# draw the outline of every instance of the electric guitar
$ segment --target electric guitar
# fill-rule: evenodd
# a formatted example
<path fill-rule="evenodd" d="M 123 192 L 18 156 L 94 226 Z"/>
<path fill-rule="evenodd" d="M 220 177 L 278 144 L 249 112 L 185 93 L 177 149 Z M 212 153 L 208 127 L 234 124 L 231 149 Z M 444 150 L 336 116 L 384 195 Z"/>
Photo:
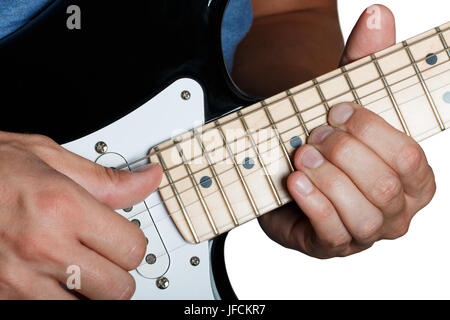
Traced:
<path fill-rule="evenodd" d="M 53 3 L 22 29 L 0 41 L 1 103 L 11 114 L 0 119 L 1 130 L 45 134 L 62 144 L 65 148 L 99 164 L 121 170 L 133 170 L 146 163 L 159 163 L 165 171 L 160 188 L 143 202 L 116 212 L 141 227 L 148 240 L 147 252 L 140 266 L 131 273 L 136 281 L 135 299 L 231 299 L 236 298 L 226 275 L 223 251 L 227 231 L 291 202 L 284 181 L 293 170 L 292 155 L 306 140 L 313 128 L 326 124 L 328 110 L 338 102 L 354 101 L 378 114 L 399 130 L 420 141 L 448 129 L 450 119 L 450 22 L 368 57 L 262 101 L 246 95 L 235 86 L 228 75 L 222 54 L 220 34 L 222 17 L 228 0 L 169 1 L 165 0 L 137 1 L 125 5 L 108 1 L 74 1 L 61 0 Z M 82 26 L 80 30 L 71 30 L 66 27 L 67 7 L 76 4 L 82 9 Z"/>

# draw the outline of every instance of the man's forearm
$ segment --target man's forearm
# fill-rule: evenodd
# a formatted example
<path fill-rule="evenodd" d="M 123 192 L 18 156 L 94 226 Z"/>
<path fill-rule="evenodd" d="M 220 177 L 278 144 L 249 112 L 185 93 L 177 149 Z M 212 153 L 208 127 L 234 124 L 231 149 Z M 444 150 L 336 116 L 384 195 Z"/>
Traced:
<path fill-rule="evenodd" d="M 296 10 L 283 13 L 280 8 L 274 8 L 275 14 L 269 15 L 266 9 L 259 7 L 254 8 L 255 14 L 253 25 L 249 33 L 239 46 L 236 52 L 233 78 L 241 89 L 250 94 L 263 97 L 272 95 L 297 85 L 303 82 L 327 72 L 337 67 L 344 45 L 338 19 L 337 8 L 335 1 L 323 1 L 329 4 L 320 8 Z"/>

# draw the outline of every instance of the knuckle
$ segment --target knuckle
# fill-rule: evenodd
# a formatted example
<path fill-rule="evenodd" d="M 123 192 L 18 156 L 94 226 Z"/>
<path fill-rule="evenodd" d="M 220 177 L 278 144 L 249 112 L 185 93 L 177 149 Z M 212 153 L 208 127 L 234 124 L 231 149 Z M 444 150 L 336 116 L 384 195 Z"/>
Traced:
<path fill-rule="evenodd" d="M 408 221 L 399 221 L 401 222 L 397 222 L 393 228 L 392 232 L 390 234 L 387 238 L 387 239 L 392 240 L 394 240 L 402 237 L 408 233 L 410 225 L 410 222 Z"/>
<path fill-rule="evenodd" d="M 31 134 L 27 136 L 27 137 L 30 144 L 44 146 L 53 146 L 58 144 L 54 141 L 54 140 L 47 136 L 38 134 Z"/>
<path fill-rule="evenodd" d="M 403 189 L 401 182 L 398 177 L 392 175 L 388 175 L 382 177 L 378 179 L 372 189 L 373 197 L 374 200 L 378 205 L 385 206 L 387 205 L 395 199 L 401 194 Z"/>
<path fill-rule="evenodd" d="M 435 177 L 433 171 L 429 165 L 425 177 L 420 181 L 423 181 L 420 186 L 421 191 L 419 202 L 421 206 L 421 208 L 427 205 L 431 201 L 434 196 L 436 192 L 436 184 Z"/>
<path fill-rule="evenodd" d="M 60 146 L 52 139 L 46 136 L 37 134 L 32 134 L 27 136 L 26 140 L 26 144 L 30 150 L 34 151 L 36 154 L 40 155 L 44 150 L 47 155 L 50 151 L 51 151 L 55 152 L 59 150 L 60 150 Z"/>
<path fill-rule="evenodd" d="M 127 260 L 127 264 L 126 268 L 128 271 L 136 269 L 141 263 L 144 258 L 147 248 L 147 241 L 145 236 L 142 231 L 138 231 L 140 232 L 136 232 L 136 236 L 134 240 L 128 249 L 128 254 L 126 255 L 130 258 L 128 259 Z"/>
<path fill-rule="evenodd" d="M 24 261 L 32 263 L 44 261 L 49 259 L 52 255 L 51 253 L 54 247 L 48 240 L 46 235 L 35 231 L 28 230 L 23 232 L 17 240 L 16 238 L 16 252 L 20 257 Z"/>
<path fill-rule="evenodd" d="M 114 191 L 113 193 L 114 188 L 120 184 L 121 178 L 121 172 L 110 168 L 98 165 L 96 165 L 95 168 L 95 172 L 98 179 L 103 186 L 107 188 L 105 189 L 107 196 L 114 196 Z"/>
<path fill-rule="evenodd" d="M 345 248 L 348 246 L 351 241 L 351 237 L 346 233 L 342 232 L 341 234 L 335 235 L 334 236 L 320 239 L 321 243 L 327 248 L 332 250 L 333 252 L 340 249 Z"/>
<path fill-rule="evenodd" d="M 403 147 L 400 151 L 398 156 L 397 163 L 398 169 L 400 174 L 407 176 L 418 172 L 421 166 L 423 158 L 424 158 L 422 149 L 420 147 L 417 143 L 412 143 Z"/>
<path fill-rule="evenodd" d="M 383 221 L 382 218 L 377 216 L 376 218 L 374 217 L 363 222 L 360 225 L 357 229 L 354 234 L 354 238 L 360 243 L 361 243 L 365 244 L 374 242 L 379 230 L 382 226 Z"/>
<path fill-rule="evenodd" d="M 134 293 L 136 288 L 136 284 L 134 278 L 130 275 L 127 273 L 123 278 L 118 281 L 115 279 L 111 282 L 115 283 L 111 289 L 110 291 L 111 297 L 114 300 L 127 300 L 131 299 Z"/>
<path fill-rule="evenodd" d="M 343 183 L 342 177 L 338 175 L 338 176 L 329 177 L 329 178 L 324 181 L 323 180 L 324 191 L 326 192 L 332 190 L 338 190 L 343 189 L 344 181 Z"/>
<path fill-rule="evenodd" d="M 334 161 L 345 160 L 347 154 L 351 152 L 354 143 L 353 139 L 350 135 L 346 134 L 342 134 L 336 139 L 336 143 L 331 147 L 330 154 L 331 160 Z"/>
<path fill-rule="evenodd" d="M 68 211 L 72 212 L 77 210 L 79 206 L 75 198 L 74 194 L 74 190 L 70 190 L 61 183 L 56 183 L 50 187 L 41 188 L 37 191 L 35 191 L 31 197 L 31 208 L 42 217 L 42 216 L 46 217 L 59 218 L 63 214 Z"/>
<path fill-rule="evenodd" d="M 374 119 L 370 116 L 371 114 L 365 110 L 358 110 L 357 115 L 358 113 L 358 119 L 353 124 L 353 129 L 354 135 L 358 137 L 363 140 L 370 135 L 374 126 Z"/>

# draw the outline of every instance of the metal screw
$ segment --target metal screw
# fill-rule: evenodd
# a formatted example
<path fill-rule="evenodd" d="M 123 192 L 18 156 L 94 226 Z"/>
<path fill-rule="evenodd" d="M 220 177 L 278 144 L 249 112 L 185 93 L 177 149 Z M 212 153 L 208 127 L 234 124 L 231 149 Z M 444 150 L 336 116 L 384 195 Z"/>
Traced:
<path fill-rule="evenodd" d="M 185 90 L 181 93 L 181 95 L 182 99 L 185 100 L 189 100 L 191 97 L 191 93 L 189 91 Z"/>
<path fill-rule="evenodd" d="M 169 284 L 169 280 L 167 278 L 163 277 L 156 280 L 156 285 L 158 288 L 163 290 L 168 288 Z"/>
<path fill-rule="evenodd" d="M 192 266 L 198 266 L 200 263 L 200 259 L 197 257 L 195 256 L 191 258 L 190 261 L 190 262 Z"/>
<path fill-rule="evenodd" d="M 156 263 L 157 257 L 153 254 L 148 254 L 145 259 L 147 263 L 151 265 L 155 263 Z"/>
<path fill-rule="evenodd" d="M 98 142 L 97 142 L 95 146 L 95 149 L 97 153 L 102 154 L 106 153 L 108 149 L 108 147 L 106 143 L 102 141 Z"/>
<path fill-rule="evenodd" d="M 124 212 L 128 213 L 132 211 L 133 209 L 133 207 L 131 207 L 123 209 Z"/>
<path fill-rule="evenodd" d="M 140 221 L 137 219 L 133 219 L 131 222 L 137 226 L 140 227 L 141 225 Z"/>

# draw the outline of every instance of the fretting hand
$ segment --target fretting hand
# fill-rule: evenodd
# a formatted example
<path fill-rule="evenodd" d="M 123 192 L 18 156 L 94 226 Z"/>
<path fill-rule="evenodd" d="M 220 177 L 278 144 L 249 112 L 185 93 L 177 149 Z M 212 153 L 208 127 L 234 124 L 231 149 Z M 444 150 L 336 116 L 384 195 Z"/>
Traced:
<path fill-rule="evenodd" d="M 433 173 L 421 148 L 413 139 L 393 128 L 379 116 L 354 103 L 345 103 L 332 107 L 328 118 L 329 126 L 319 128 L 313 131 L 307 144 L 297 150 L 294 160 L 296 171 L 288 178 L 288 188 L 292 196 L 304 215 L 294 206 L 283 208 L 278 212 L 260 217 L 260 223 L 267 234 L 281 244 L 319 258 L 327 258 L 349 255 L 371 247 L 376 241 L 383 239 L 393 239 L 403 236 L 407 231 L 414 215 L 432 200 L 436 187 Z M 382 6 L 373 7 L 362 15 L 350 36 L 342 61 L 345 64 L 377 52 L 395 44 L 395 28 L 394 19 L 390 11 Z M 372 22 L 371 10 L 377 12 L 380 25 L 376 28 L 371 28 Z"/>

